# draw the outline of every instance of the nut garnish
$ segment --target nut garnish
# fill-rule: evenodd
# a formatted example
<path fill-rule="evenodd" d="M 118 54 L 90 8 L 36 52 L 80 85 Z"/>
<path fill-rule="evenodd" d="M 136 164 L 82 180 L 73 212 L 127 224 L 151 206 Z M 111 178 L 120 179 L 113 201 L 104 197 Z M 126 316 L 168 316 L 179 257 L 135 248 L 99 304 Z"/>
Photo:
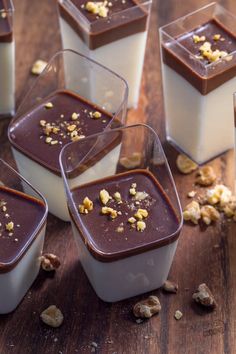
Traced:
<path fill-rule="evenodd" d="M 137 224 L 136 228 L 137 226 L 137 231 L 143 232 L 146 228 L 146 223 L 143 221 L 137 221 Z"/>
<path fill-rule="evenodd" d="M 197 174 L 198 175 L 196 181 L 199 185 L 205 186 L 209 186 L 213 184 L 214 183 L 216 179 L 216 175 L 213 168 L 210 166 L 205 166 L 201 168 L 200 168 Z"/>
<path fill-rule="evenodd" d="M 164 283 L 162 288 L 167 292 L 173 293 L 177 293 L 178 289 L 178 285 L 175 283 L 169 280 L 166 280 Z"/>
<path fill-rule="evenodd" d="M 140 166 L 142 158 L 142 157 L 141 153 L 138 152 L 134 152 L 131 156 L 127 157 L 122 157 L 120 160 L 120 164 L 127 169 L 131 169 Z"/>
<path fill-rule="evenodd" d="M 40 59 L 36 61 L 35 62 L 32 67 L 31 69 L 31 73 L 35 75 L 40 75 L 43 71 L 47 65 L 47 62 Z"/>
<path fill-rule="evenodd" d="M 195 191 L 190 191 L 191 192 L 188 192 L 187 196 L 190 198 L 196 197 L 194 196 L 198 193 Z"/>
<path fill-rule="evenodd" d="M 216 185 L 213 189 L 209 189 L 207 192 L 207 200 L 209 204 L 214 205 L 219 203 L 220 207 L 224 207 L 225 206 L 231 201 L 232 193 L 229 189 L 229 188 L 224 185 Z"/>
<path fill-rule="evenodd" d="M 60 326 L 63 322 L 64 317 L 60 309 L 55 306 L 56 305 L 51 305 L 41 313 L 40 317 L 43 322 L 49 326 L 56 328 Z"/>
<path fill-rule="evenodd" d="M 217 41 L 221 38 L 221 35 L 219 34 L 215 34 L 213 37 L 214 40 Z"/>
<path fill-rule="evenodd" d="M 5 225 L 6 230 L 10 232 L 14 230 L 14 222 L 12 221 L 8 223 Z"/>
<path fill-rule="evenodd" d="M 203 306 L 210 308 L 214 308 L 216 306 L 216 302 L 214 298 L 212 293 L 208 287 L 205 283 L 201 283 L 203 284 L 200 284 L 197 290 L 193 295 L 192 297 L 195 301 Z"/>
<path fill-rule="evenodd" d="M 140 318 L 150 318 L 154 315 L 159 313 L 161 309 L 161 305 L 159 300 L 158 297 L 154 296 L 149 296 L 148 298 L 139 302 L 134 305 L 133 309 L 133 313 L 135 317 Z"/>
<path fill-rule="evenodd" d="M 202 46 L 199 49 L 201 53 L 202 56 L 210 62 L 214 62 L 228 55 L 229 54 L 225 51 L 221 51 L 218 49 L 217 49 L 213 51 L 211 47 L 212 46 L 210 42 L 204 42 Z"/>
<path fill-rule="evenodd" d="M 188 174 L 197 169 L 198 167 L 198 165 L 185 155 L 183 154 L 179 154 L 176 161 L 177 166 L 180 172 L 184 174 Z"/>
<path fill-rule="evenodd" d="M 53 108 L 53 104 L 51 102 L 47 102 L 44 106 L 45 108 L 49 109 Z"/>
<path fill-rule="evenodd" d="M 109 9 L 108 6 L 107 8 L 108 3 L 107 1 L 101 2 L 92 2 L 90 1 L 86 3 L 85 8 L 87 11 L 97 15 L 104 18 L 107 17 Z"/>
<path fill-rule="evenodd" d="M 136 194 L 136 189 L 134 188 L 130 188 L 129 191 L 130 195 L 135 196 Z"/>
<path fill-rule="evenodd" d="M 197 224 L 201 217 L 200 206 L 198 202 L 194 201 L 193 201 L 187 205 L 184 210 L 183 215 L 184 220 L 189 221 L 190 221 L 195 224 Z"/>
<path fill-rule="evenodd" d="M 93 202 L 86 196 L 83 201 L 83 204 L 82 205 L 80 204 L 78 209 L 81 214 L 88 214 L 88 212 L 93 210 Z"/>
<path fill-rule="evenodd" d="M 206 37 L 204 36 L 199 37 L 198 35 L 193 35 L 193 39 L 194 43 L 197 43 L 202 42 L 206 40 Z"/>
<path fill-rule="evenodd" d="M 92 113 L 92 117 L 96 119 L 97 119 L 101 118 L 102 114 L 100 112 L 96 111 Z"/>
<path fill-rule="evenodd" d="M 102 207 L 102 211 L 101 209 L 102 214 L 106 215 L 110 215 L 111 218 L 114 219 L 118 216 L 117 211 L 115 209 L 108 207 Z"/>
<path fill-rule="evenodd" d="M 78 114 L 75 112 L 74 112 L 71 117 L 72 120 L 77 120 L 79 116 L 79 114 Z"/>
<path fill-rule="evenodd" d="M 145 209 L 137 209 L 139 210 L 135 213 L 134 217 L 139 220 L 142 220 L 143 218 L 147 218 L 148 214 L 148 211 Z"/>
<path fill-rule="evenodd" d="M 137 220 L 133 217 L 130 217 L 128 220 L 128 221 L 130 224 L 134 224 L 136 221 Z"/>
<path fill-rule="evenodd" d="M 180 320 L 183 316 L 183 313 L 179 310 L 176 311 L 174 316 L 176 320 Z"/>
<path fill-rule="evenodd" d="M 106 205 L 109 201 L 111 198 L 108 192 L 108 190 L 107 192 L 104 188 L 103 190 L 101 190 L 99 194 L 100 198 L 101 201 L 103 205 Z"/>
<path fill-rule="evenodd" d="M 59 258 L 55 255 L 51 253 L 46 253 L 41 256 L 41 265 L 42 269 L 49 272 L 52 271 L 56 270 L 60 265 L 61 264 Z"/>
<path fill-rule="evenodd" d="M 148 193 L 147 194 L 144 190 L 143 192 L 137 191 L 135 195 L 135 200 L 140 201 L 144 200 L 145 199 L 149 196 Z"/>
<path fill-rule="evenodd" d="M 121 201 L 121 194 L 119 192 L 115 192 L 113 196 L 116 201 L 119 202 Z"/>
<path fill-rule="evenodd" d="M 203 221 L 206 225 L 210 225 L 212 221 L 216 221 L 220 219 L 220 214 L 215 207 L 214 207 L 210 205 L 204 205 L 200 210 L 202 219 Z"/>

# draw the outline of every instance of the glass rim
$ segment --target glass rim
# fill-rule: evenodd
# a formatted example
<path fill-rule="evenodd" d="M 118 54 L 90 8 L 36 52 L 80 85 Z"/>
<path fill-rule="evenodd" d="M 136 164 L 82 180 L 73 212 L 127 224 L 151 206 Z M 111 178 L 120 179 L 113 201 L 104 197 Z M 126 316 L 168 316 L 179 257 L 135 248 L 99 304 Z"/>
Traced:
<path fill-rule="evenodd" d="M 227 60 L 227 58 L 231 57 L 231 56 L 236 54 L 236 50 L 227 54 L 227 55 L 216 61 L 208 64 L 204 64 L 201 60 L 197 59 L 193 53 L 189 51 L 186 47 L 181 44 L 172 36 L 167 33 L 166 30 L 169 26 L 176 24 L 180 21 L 181 21 L 199 12 L 201 12 L 211 7 L 216 7 L 220 8 L 223 12 L 229 16 L 230 16 L 236 20 L 236 15 L 235 15 L 228 10 L 226 9 L 220 4 L 216 2 L 212 2 L 212 3 L 205 5 L 202 7 L 196 10 L 191 12 L 186 15 L 182 16 L 177 19 L 172 21 L 167 24 L 160 27 L 159 29 L 159 33 L 162 34 L 162 33 L 183 50 L 190 56 L 192 60 L 199 64 L 203 69 L 209 69 L 217 65 L 223 61 Z"/>
<path fill-rule="evenodd" d="M 87 140 L 96 138 L 103 135 L 107 135 L 111 134 L 115 132 L 138 128 L 144 128 L 150 133 L 154 135 L 157 142 L 161 149 L 161 153 L 164 159 L 165 166 L 167 170 L 174 193 L 176 198 L 179 215 L 178 220 L 178 226 L 176 230 L 172 233 L 168 235 L 157 241 L 153 241 L 153 243 L 157 242 L 157 244 L 162 242 L 164 239 L 168 238 L 172 240 L 173 237 L 180 232 L 183 225 L 183 215 L 180 200 L 176 186 L 170 167 L 161 142 L 158 135 L 154 129 L 148 125 L 141 123 L 136 124 L 128 125 L 122 127 L 116 128 L 110 130 L 106 130 L 102 132 L 96 134 L 90 135 L 81 140 L 74 142 L 70 142 L 63 147 L 60 153 L 59 157 L 59 161 L 62 179 L 63 179 L 66 191 L 70 194 L 70 187 L 69 187 L 63 161 L 65 152 L 70 145 L 79 145 Z"/>
<path fill-rule="evenodd" d="M 70 12 L 71 16 L 72 14 L 76 16 L 77 19 L 78 16 L 82 16 L 83 20 L 87 27 L 89 27 L 93 26 L 102 21 L 106 22 L 107 18 L 99 18 L 92 22 L 90 22 L 84 14 L 73 4 L 71 0 L 57 0 L 61 5 L 66 4 L 68 4 L 70 8 Z M 119 11 L 116 12 L 110 16 L 109 17 L 110 19 L 118 15 L 116 14 L 121 14 L 123 15 L 127 13 L 131 12 L 142 6 L 147 6 L 151 4 L 152 4 L 152 0 L 147 0 L 139 4 L 136 3 L 136 5 L 132 7 Z"/>
<path fill-rule="evenodd" d="M 99 63 L 83 54 L 71 49 L 65 49 L 57 52 L 51 57 L 43 71 L 40 74 L 34 82 L 29 88 L 26 93 L 24 98 L 18 107 L 16 111 L 16 113 L 12 120 L 10 122 L 8 128 L 8 136 L 11 142 L 10 134 L 10 130 L 13 124 L 19 119 L 19 115 L 18 112 L 20 112 L 22 107 L 24 107 L 26 100 L 27 102 L 27 97 L 34 88 L 37 87 L 38 83 L 43 75 L 44 75 L 53 63 L 58 56 L 62 56 L 67 53 L 71 53 L 78 56 L 82 58 L 88 62 L 95 64 L 96 66 L 101 68 L 110 74 L 114 76 L 124 84 L 124 94 L 120 104 L 115 113 L 113 119 L 117 116 L 118 116 L 122 109 L 122 108 L 127 106 L 129 91 L 129 89 L 127 81 L 122 77 L 102 64 Z"/>
<path fill-rule="evenodd" d="M 11 262 L 5 263 L 0 262 L 0 265 L 7 268 L 12 267 L 18 263 L 27 251 L 36 238 L 36 237 L 40 231 L 40 230 L 45 221 L 46 223 L 48 212 L 48 205 L 46 200 L 44 196 L 36 189 L 18 172 L 6 162 L 1 158 L 0 159 L 0 164 L 3 164 L 8 171 L 9 169 L 11 173 L 15 175 L 21 180 L 27 184 L 42 200 L 44 205 L 44 212 L 39 224 L 38 225 L 34 231 L 31 236 L 21 249 L 19 253 L 16 256 Z M 28 194 L 24 192 L 23 192 L 22 193 L 26 195 Z M 1 273 L 1 267 L 0 269 L 0 275 Z M 12 189 L 14 188 L 8 187 Z M 10 268 L 9 271 L 11 270 Z"/>

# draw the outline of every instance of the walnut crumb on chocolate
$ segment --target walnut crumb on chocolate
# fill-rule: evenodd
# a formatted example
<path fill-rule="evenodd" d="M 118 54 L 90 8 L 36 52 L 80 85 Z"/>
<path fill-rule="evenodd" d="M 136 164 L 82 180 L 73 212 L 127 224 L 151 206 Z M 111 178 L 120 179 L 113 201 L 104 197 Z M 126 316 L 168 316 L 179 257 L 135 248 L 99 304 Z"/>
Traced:
<path fill-rule="evenodd" d="M 215 34 L 213 37 L 214 40 L 217 41 L 221 38 L 221 35 L 219 34 Z"/>
<path fill-rule="evenodd" d="M 148 211 L 145 209 L 137 209 L 139 210 L 135 213 L 134 217 L 139 220 L 142 220 L 143 218 L 147 218 L 148 214 Z"/>
<path fill-rule="evenodd" d="M 79 114 L 78 114 L 75 112 L 74 112 L 71 117 L 72 120 L 77 120 L 79 116 Z"/>
<path fill-rule="evenodd" d="M 143 232 L 146 228 L 146 223 L 143 221 L 137 221 L 137 231 Z"/>
<path fill-rule="evenodd" d="M 108 207 L 102 207 L 102 211 L 101 209 L 102 214 L 107 215 L 108 215 L 113 219 L 115 219 L 118 215 L 117 211 L 115 209 Z"/>
<path fill-rule="evenodd" d="M 6 230 L 9 231 L 13 231 L 14 229 L 14 222 L 12 221 L 8 223 L 5 225 Z"/>
<path fill-rule="evenodd" d="M 78 206 L 79 213 L 84 214 L 88 214 L 88 212 L 93 210 L 93 202 L 86 196 L 83 201 L 83 204 Z"/>
<path fill-rule="evenodd" d="M 102 114 L 100 112 L 96 111 L 92 113 L 92 117 L 96 119 L 97 119 L 101 118 Z"/>
<path fill-rule="evenodd" d="M 104 18 L 108 16 L 108 11 L 109 11 L 108 7 L 105 7 L 109 4 L 108 3 L 107 1 L 101 2 L 92 2 L 90 1 L 86 3 L 85 8 L 87 11 L 97 15 Z"/>
<path fill-rule="evenodd" d="M 50 109 L 53 108 L 53 104 L 51 102 L 47 102 L 44 106 L 46 109 Z"/>
<path fill-rule="evenodd" d="M 108 192 L 109 191 L 107 191 L 104 189 L 102 189 L 99 194 L 100 198 L 101 201 L 103 205 L 106 205 L 109 201 L 111 198 Z"/>
<path fill-rule="evenodd" d="M 128 220 L 128 221 L 130 224 L 134 224 L 136 221 L 137 220 L 133 217 L 130 217 Z"/>

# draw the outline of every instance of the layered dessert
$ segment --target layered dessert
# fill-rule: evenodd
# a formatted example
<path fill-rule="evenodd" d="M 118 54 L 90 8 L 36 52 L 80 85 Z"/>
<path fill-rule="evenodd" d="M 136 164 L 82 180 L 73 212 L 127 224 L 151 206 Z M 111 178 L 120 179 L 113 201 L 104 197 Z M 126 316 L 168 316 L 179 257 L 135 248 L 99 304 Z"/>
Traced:
<path fill-rule="evenodd" d="M 13 34 L 12 20 L 13 14 L 13 10 L 12 6 L 11 1 L 7 0 L 0 0 L 0 75 L 1 79 L 0 86 L 0 118 L 14 115 L 15 103 L 15 99 L 14 95 L 15 91 L 15 44 Z"/>
<path fill-rule="evenodd" d="M 40 200 L 20 192 L 0 185 L 0 278 L 1 289 L 0 298 L 0 312 L 1 314 L 13 311 L 28 290 L 38 273 L 40 265 L 39 257 L 42 253 L 46 223 L 46 219 L 47 209 L 45 204 Z"/>
<path fill-rule="evenodd" d="M 49 211 L 53 214 L 64 220 L 69 220 L 69 216 L 67 208 L 63 184 L 60 171 L 59 156 L 62 149 L 66 144 L 84 139 L 85 137 L 102 131 L 107 128 L 116 124 L 116 119 L 108 112 L 78 95 L 67 90 L 58 90 L 53 93 L 42 101 L 28 112 L 21 116 L 10 125 L 9 132 L 9 138 L 12 145 L 14 156 L 20 173 L 45 196 L 49 205 Z M 99 160 L 102 160 L 102 169 L 98 171 L 104 175 L 105 171 L 110 172 L 109 163 L 110 156 L 114 154 L 119 154 L 119 145 L 112 145 L 110 149 L 99 156 Z M 81 171 L 80 175 L 73 179 L 71 183 L 75 183 L 89 179 L 90 172 L 88 171 Z M 99 173 L 94 166 L 95 160 L 92 165 L 93 169 L 92 174 Z"/>
<path fill-rule="evenodd" d="M 218 5 L 213 4 L 160 29 L 161 41 L 163 85 L 166 120 L 166 131 L 168 140 L 189 156 L 199 164 L 203 163 L 233 147 L 234 143 L 233 126 L 232 95 L 235 89 L 236 81 L 236 33 L 235 18 Z"/>
<path fill-rule="evenodd" d="M 69 206 L 73 229 L 78 246 L 80 260 L 85 271 L 98 296 L 105 301 L 113 302 L 160 287 L 166 280 L 177 244 L 181 223 L 171 202 L 163 189 L 152 173 L 144 169 L 138 169 L 111 176 L 85 184 L 71 190 L 71 196 L 72 202 Z"/>
<path fill-rule="evenodd" d="M 100 2 L 81 0 L 58 0 L 59 15 L 63 47 L 65 49 L 71 49 L 80 52 L 104 65 L 118 74 L 128 82 L 129 88 L 129 94 L 128 107 L 136 107 L 138 102 L 143 66 L 147 35 L 149 14 L 151 5 L 151 1 L 146 2 L 133 0 L 115 0 Z"/>

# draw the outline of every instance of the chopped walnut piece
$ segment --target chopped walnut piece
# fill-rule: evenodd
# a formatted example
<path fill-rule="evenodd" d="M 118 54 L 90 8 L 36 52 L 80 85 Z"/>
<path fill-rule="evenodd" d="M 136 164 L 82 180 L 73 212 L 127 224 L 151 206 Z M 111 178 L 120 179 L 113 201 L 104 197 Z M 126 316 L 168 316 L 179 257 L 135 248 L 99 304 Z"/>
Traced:
<path fill-rule="evenodd" d="M 139 302 L 134 305 L 133 309 L 133 313 L 135 317 L 140 318 L 150 318 L 154 315 L 159 313 L 161 309 L 161 305 L 159 300 L 158 297 L 154 296 L 149 296 L 148 298 Z"/>
<path fill-rule="evenodd" d="M 183 154 L 179 154 L 176 161 L 176 164 L 180 172 L 184 174 L 188 174 L 197 169 L 198 165 L 185 155 Z"/>
<path fill-rule="evenodd" d="M 117 211 L 115 209 L 108 207 L 102 207 L 102 214 L 106 215 L 110 215 L 111 218 L 114 219 L 118 216 Z"/>
<path fill-rule="evenodd" d="M 97 119 L 101 118 L 102 114 L 100 112 L 96 111 L 92 113 L 92 117 L 96 119 Z"/>
<path fill-rule="evenodd" d="M 52 140 L 50 144 L 53 145 L 57 145 L 58 144 L 58 140 Z"/>
<path fill-rule="evenodd" d="M 196 197 L 194 196 L 198 193 L 195 191 L 190 191 L 191 192 L 188 192 L 187 196 L 190 198 Z"/>
<path fill-rule="evenodd" d="M 121 194 L 119 192 L 115 192 L 113 196 L 116 201 L 119 202 L 121 201 Z"/>
<path fill-rule="evenodd" d="M 200 219 L 201 218 L 200 207 L 199 203 L 195 201 L 193 201 L 187 205 L 184 210 L 183 215 L 184 220 L 189 221 L 190 221 L 195 224 L 198 224 L 198 222 Z"/>
<path fill-rule="evenodd" d="M 176 311 L 174 316 L 176 320 L 180 320 L 183 316 L 183 313 L 179 310 Z"/>
<path fill-rule="evenodd" d="M 31 73 L 35 75 L 40 75 L 43 71 L 47 65 L 47 62 L 40 59 L 38 59 L 33 65 L 31 69 Z"/>
<path fill-rule="evenodd" d="M 130 217 L 128 220 L 128 221 L 130 224 L 134 224 L 136 221 L 137 220 L 133 217 Z"/>
<path fill-rule="evenodd" d="M 75 112 L 74 112 L 71 117 L 72 120 L 77 120 L 79 116 L 79 114 L 78 114 Z"/>
<path fill-rule="evenodd" d="M 51 144 L 52 140 L 53 140 L 52 137 L 46 137 L 45 141 L 47 144 Z"/>
<path fill-rule="evenodd" d="M 108 2 L 107 1 L 101 2 L 92 2 L 90 1 L 86 3 L 85 8 L 87 11 L 97 15 L 104 18 L 107 17 L 109 9 L 106 7 Z"/>
<path fill-rule="evenodd" d="M 221 35 L 219 34 L 215 34 L 213 37 L 214 40 L 217 41 L 221 38 Z"/>
<path fill-rule="evenodd" d="M 220 209 L 225 213 L 223 214 L 227 215 L 225 216 L 230 218 L 234 216 L 236 211 L 236 197 L 234 196 L 233 195 L 230 199 L 229 203 L 228 203 L 223 207 Z"/>
<path fill-rule="evenodd" d="M 104 188 L 103 190 L 101 190 L 99 194 L 100 198 L 101 201 L 103 205 L 106 205 L 109 201 L 111 198 L 108 192 L 108 190 L 107 192 Z"/>
<path fill-rule="evenodd" d="M 206 40 L 206 37 L 204 36 L 199 37 L 198 35 L 193 35 L 193 39 L 194 43 L 197 43 L 202 42 Z"/>
<path fill-rule="evenodd" d="M 195 301 L 203 306 L 211 308 L 213 308 L 216 306 L 216 302 L 214 298 L 212 293 L 208 287 L 205 283 L 201 283 L 203 284 L 200 284 L 196 292 L 194 293 L 192 297 Z"/>
<path fill-rule="evenodd" d="M 40 120 L 39 124 L 40 122 L 40 126 L 45 127 L 46 123 L 46 121 L 44 120 Z"/>
<path fill-rule="evenodd" d="M 216 179 L 216 175 L 213 168 L 210 166 L 205 166 L 201 168 L 200 168 L 197 174 L 196 184 L 197 183 L 203 186 L 208 186 L 212 185 L 215 181 Z"/>
<path fill-rule="evenodd" d="M 167 292 L 173 293 L 177 293 L 178 289 L 178 285 L 175 283 L 169 280 L 166 280 L 163 285 L 162 287 L 164 291 L 165 290 Z"/>
<path fill-rule="evenodd" d="M 134 217 L 139 220 L 143 220 L 142 219 L 147 217 L 148 215 L 148 211 L 145 209 L 137 209 L 139 210 L 135 213 Z"/>
<path fill-rule="evenodd" d="M 120 165 L 121 165 L 127 169 L 131 169 L 137 167 L 139 167 L 141 163 L 142 157 L 141 153 L 137 152 L 135 152 L 130 156 L 126 157 L 122 157 L 120 160 Z"/>
<path fill-rule="evenodd" d="M 209 189 L 207 192 L 207 200 L 209 204 L 214 205 L 219 203 L 220 208 L 221 207 L 223 207 L 226 205 L 230 202 L 232 196 L 232 192 L 226 186 L 222 185 L 216 185 L 213 189 Z"/>
<path fill-rule="evenodd" d="M 210 225 L 212 221 L 216 221 L 220 219 L 220 214 L 215 207 L 214 207 L 210 205 L 205 205 L 200 209 L 201 213 L 201 216 L 203 221 L 206 225 Z"/>
<path fill-rule="evenodd" d="M 51 305 L 41 313 L 40 317 L 43 322 L 49 326 L 52 327 L 56 328 L 60 326 L 63 322 L 64 317 L 60 309 L 55 306 L 56 305 Z"/>
<path fill-rule="evenodd" d="M 52 271 L 56 270 L 60 265 L 61 264 L 59 258 L 55 255 L 51 253 L 48 253 L 44 254 L 40 257 L 41 261 L 41 268 L 44 270 L 49 272 Z"/>
<path fill-rule="evenodd" d="M 83 204 L 78 206 L 80 207 L 78 208 L 80 213 L 83 214 L 88 214 L 88 212 L 93 210 L 93 202 L 86 196 L 83 201 Z"/>
<path fill-rule="evenodd" d="M 143 221 L 137 221 L 137 227 L 136 225 L 137 231 L 143 232 L 146 228 L 146 223 Z"/>
<path fill-rule="evenodd" d="M 14 230 L 14 222 L 10 221 L 12 222 L 7 223 L 5 226 L 6 230 L 9 231 L 9 232 Z"/>
<path fill-rule="evenodd" d="M 53 108 L 53 104 L 51 102 L 47 102 L 44 106 L 45 108 L 49 109 Z"/>
<path fill-rule="evenodd" d="M 70 132 L 72 132 L 76 129 L 76 125 L 74 124 L 67 126 L 67 130 Z"/>
<path fill-rule="evenodd" d="M 217 49 L 213 51 L 211 47 L 211 43 L 207 42 L 204 42 L 202 46 L 199 49 L 203 57 L 207 59 L 210 62 L 214 62 L 222 58 L 223 58 L 229 54 L 225 51 L 221 51 L 218 49 Z"/>
<path fill-rule="evenodd" d="M 130 188 L 129 191 L 130 195 L 135 196 L 136 194 L 136 189 L 134 188 Z"/>
<path fill-rule="evenodd" d="M 140 201 L 144 200 L 145 199 L 149 196 L 148 193 L 147 193 L 143 191 L 144 192 L 137 191 L 135 195 L 135 200 Z"/>

